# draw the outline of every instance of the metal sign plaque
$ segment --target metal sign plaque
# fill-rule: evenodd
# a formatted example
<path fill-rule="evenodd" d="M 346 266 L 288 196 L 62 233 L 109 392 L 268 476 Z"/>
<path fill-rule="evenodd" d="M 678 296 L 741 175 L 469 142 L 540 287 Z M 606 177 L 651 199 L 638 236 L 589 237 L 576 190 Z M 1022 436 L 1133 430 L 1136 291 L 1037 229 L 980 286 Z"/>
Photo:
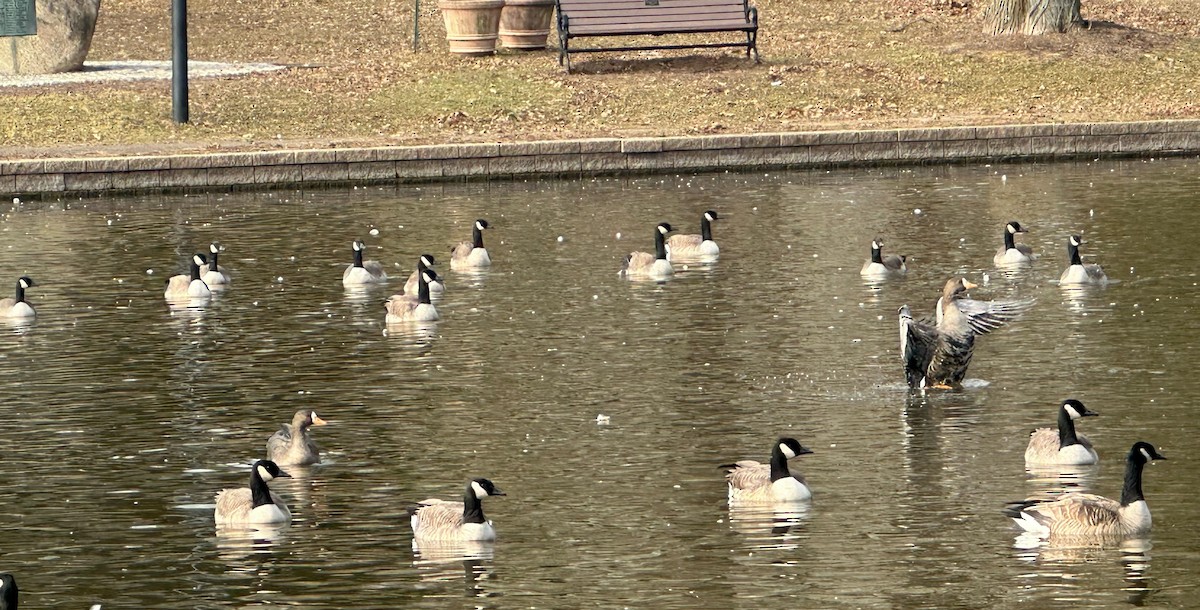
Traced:
<path fill-rule="evenodd" d="M 36 35 L 37 31 L 35 4 L 35 0 L 0 0 L 0 37 L 19 36 L 29 36 Z"/>

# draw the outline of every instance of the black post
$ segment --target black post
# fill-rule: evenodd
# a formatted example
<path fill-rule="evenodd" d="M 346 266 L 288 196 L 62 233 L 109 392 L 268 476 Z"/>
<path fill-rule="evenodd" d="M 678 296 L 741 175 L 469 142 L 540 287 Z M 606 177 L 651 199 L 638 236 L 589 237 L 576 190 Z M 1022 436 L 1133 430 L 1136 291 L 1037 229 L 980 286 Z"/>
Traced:
<path fill-rule="evenodd" d="M 187 123 L 189 119 L 188 96 L 187 43 L 187 7 L 186 0 L 171 0 L 172 14 L 172 118 L 177 123 Z"/>

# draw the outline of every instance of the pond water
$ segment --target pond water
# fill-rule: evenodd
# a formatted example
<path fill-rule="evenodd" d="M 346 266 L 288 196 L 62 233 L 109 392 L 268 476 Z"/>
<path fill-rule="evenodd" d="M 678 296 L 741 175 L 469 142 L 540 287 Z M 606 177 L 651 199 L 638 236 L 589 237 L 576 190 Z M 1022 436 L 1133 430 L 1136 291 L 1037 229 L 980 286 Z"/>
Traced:
<path fill-rule="evenodd" d="M 1199 399 L 1196 247 L 1200 166 L 1189 158 L 1095 163 L 777 172 L 27 202 L 5 210 L 0 227 L 0 282 L 30 275 L 37 322 L 0 335 L 0 571 L 15 572 L 29 608 L 257 608 L 633 607 L 646 608 L 894 608 L 1195 607 L 1200 571 L 1196 403 Z M 905 303 L 927 316 L 948 276 L 963 273 L 980 284 L 974 298 L 1035 297 L 1038 303 L 1024 318 L 979 340 L 967 390 L 913 396 L 905 389 L 897 352 L 896 308 Z M 1004 503 L 1072 488 L 1119 496 L 1124 455 L 1135 440 L 1148 440 L 1171 459 L 1148 466 L 1144 488 L 1156 522 L 1149 543 L 1123 548 L 1022 550 Z M 331 424 L 313 431 L 326 461 L 271 484 L 291 505 L 295 523 L 277 532 L 219 536 L 211 516 L 215 491 L 244 484 L 268 437 L 299 408 L 313 408 Z M 508 494 L 484 503 L 500 534 L 495 545 L 414 553 L 405 507 L 427 497 L 458 498 L 472 476 L 487 476 Z M 720 463 L 768 457 L 774 438 L 795 435 L 815 453 L 791 461 L 815 490 L 812 505 L 799 511 L 729 511 Z M 617 274 L 624 253 L 651 249 L 654 223 L 666 221 L 694 233 L 705 209 L 718 210 L 719 263 L 682 270 L 665 283 L 627 281 Z M 1072 478 L 1026 474 L 1022 454 L 1031 428 L 1052 425 L 1059 401 L 1076 396 L 1101 415 L 1080 424 L 1099 449 L 1101 464 Z M 381 302 L 400 288 L 420 252 L 434 253 L 448 285 L 435 326 L 387 329 Z M 163 301 L 162 282 L 215 239 L 233 283 L 203 308 L 173 310 Z M 1073 293 L 1057 286 L 1070 233 L 1084 233 L 1083 254 L 1107 265 L 1112 285 Z M 449 246 L 468 237 L 473 219 L 488 218 L 492 269 L 472 276 L 448 270 Z M 388 285 L 347 294 L 339 281 L 356 237 L 393 273 Z M 991 261 L 1008 219 L 1030 227 L 1023 239 L 1044 255 L 1028 271 L 1005 275 Z M 857 274 L 876 234 L 910 261 L 908 277 L 872 286 Z"/>

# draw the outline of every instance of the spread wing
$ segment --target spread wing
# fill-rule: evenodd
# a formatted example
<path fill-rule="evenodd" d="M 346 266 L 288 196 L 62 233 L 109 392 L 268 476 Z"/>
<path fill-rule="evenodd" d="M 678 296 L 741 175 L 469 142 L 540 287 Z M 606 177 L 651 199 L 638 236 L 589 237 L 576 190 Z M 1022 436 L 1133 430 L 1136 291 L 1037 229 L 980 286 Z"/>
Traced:
<path fill-rule="evenodd" d="M 988 301 L 980 301 L 969 299 L 958 299 L 955 303 L 961 313 L 965 315 L 972 330 L 977 334 L 986 334 L 999 328 L 1018 317 L 1030 309 L 1035 304 L 1035 299 Z"/>
<path fill-rule="evenodd" d="M 919 388 L 926 375 L 935 353 L 938 340 L 938 330 L 927 322 L 913 320 L 909 309 L 906 304 L 899 309 L 901 354 L 905 367 L 906 380 L 910 388 Z"/>
<path fill-rule="evenodd" d="M 742 490 L 754 489 L 770 485 L 770 466 L 753 460 L 743 460 L 731 465 L 721 466 L 729 469 L 725 478 L 731 487 Z"/>

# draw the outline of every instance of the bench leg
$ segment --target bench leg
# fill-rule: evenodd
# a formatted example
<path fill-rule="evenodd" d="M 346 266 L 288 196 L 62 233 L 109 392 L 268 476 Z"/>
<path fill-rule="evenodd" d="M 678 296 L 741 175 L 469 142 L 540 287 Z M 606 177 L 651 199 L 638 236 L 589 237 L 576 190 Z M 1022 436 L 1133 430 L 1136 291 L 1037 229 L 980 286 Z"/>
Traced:
<path fill-rule="evenodd" d="M 754 25 L 754 29 L 747 32 L 748 41 L 747 44 L 747 57 L 749 58 L 752 51 L 755 64 L 760 63 L 760 60 L 757 48 L 757 39 L 758 11 L 756 7 L 750 7 L 747 2 L 746 13 L 748 21 Z"/>

